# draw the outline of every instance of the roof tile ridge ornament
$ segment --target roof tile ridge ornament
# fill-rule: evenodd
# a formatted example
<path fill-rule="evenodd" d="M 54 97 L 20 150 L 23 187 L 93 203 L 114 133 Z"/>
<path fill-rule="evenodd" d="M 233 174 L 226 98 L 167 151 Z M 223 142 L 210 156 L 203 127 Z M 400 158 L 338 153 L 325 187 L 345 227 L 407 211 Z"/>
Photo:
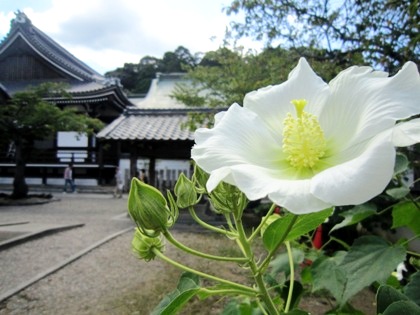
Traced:
<path fill-rule="evenodd" d="M 26 23 L 30 25 L 32 24 L 31 20 L 29 19 L 25 13 L 19 10 L 16 11 L 18 12 L 14 12 L 16 17 L 14 17 L 16 18 L 11 20 L 11 26 L 12 26 L 18 23 L 21 24 L 26 24 Z"/>

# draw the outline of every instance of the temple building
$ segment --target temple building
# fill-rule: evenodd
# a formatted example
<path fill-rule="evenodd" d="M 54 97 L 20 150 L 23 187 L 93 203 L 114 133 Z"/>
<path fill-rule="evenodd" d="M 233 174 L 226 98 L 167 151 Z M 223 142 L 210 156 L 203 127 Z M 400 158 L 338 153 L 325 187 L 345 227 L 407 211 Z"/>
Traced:
<path fill-rule="evenodd" d="M 85 64 L 32 24 L 29 18 L 22 12 L 17 12 L 8 34 L 0 43 L 0 106 L 6 106 L 7 102 L 15 93 L 46 82 L 61 82 L 66 84 L 67 91 L 72 97 L 55 97 L 46 100 L 62 108 L 69 106 L 98 119 L 105 123 L 106 127 L 95 136 L 77 136 L 75 132 L 59 132 L 53 138 L 37 142 L 34 151 L 26 165 L 25 177 L 28 184 L 63 184 L 62 176 L 65 166 L 73 161 L 76 185 L 112 184 L 114 177 L 115 167 L 119 166 L 124 171 L 126 188 L 131 177 L 137 175 L 139 170 L 145 169 L 152 184 L 163 187 L 171 185 L 180 172 L 190 172 L 190 151 L 193 144 L 193 133 L 182 128 L 189 114 L 193 111 L 209 111 L 205 109 L 190 110 L 169 96 L 176 83 L 183 81 L 184 74 L 159 74 L 153 82 L 145 98 L 137 99 L 130 99 L 126 96 L 118 79 L 105 77 Z M 12 183 L 14 174 L 13 143 L 9 143 L 6 147 L 0 147 L 0 183 Z"/>

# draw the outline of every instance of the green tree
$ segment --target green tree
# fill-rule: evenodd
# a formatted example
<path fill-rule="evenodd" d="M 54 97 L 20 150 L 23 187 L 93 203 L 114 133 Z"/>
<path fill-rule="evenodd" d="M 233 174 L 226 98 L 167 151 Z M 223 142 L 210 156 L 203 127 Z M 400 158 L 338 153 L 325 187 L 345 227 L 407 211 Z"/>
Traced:
<path fill-rule="evenodd" d="M 244 18 L 243 22 L 232 22 L 232 37 L 251 37 L 255 39 L 264 41 L 267 45 L 280 44 L 284 47 L 303 47 L 324 48 L 331 52 L 337 49 L 347 54 L 362 53 L 366 61 L 393 73 L 405 62 L 409 60 L 419 63 L 420 43 L 419 27 L 420 23 L 419 0 L 374 0 L 370 1 L 356 0 L 307 0 L 234 0 L 225 10 L 228 15 L 242 14 Z M 331 54 L 325 57 L 332 58 Z"/>
<path fill-rule="evenodd" d="M 206 53 L 199 65 L 188 72 L 189 83 L 179 84 L 172 95 L 179 101 L 189 106 L 214 107 L 227 107 L 234 103 L 242 104 L 244 98 L 247 93 L 269 85 L 278 84 L 286 80 L 288 74 L 297 63 L 301 56 L 306 56 L 314 70 L 326 80 L 330 80 L 339 72 L 355 62 L 362 63 L 363 59 L 360 54 L 346 55 L 336 51 L 332 52 L 336 56 L 340 55 L 340 62 L 326 58 L 327 51 L 305 48 L 299 48 L 288 50 L 280 48 L 268 48 L 258 54 L 237 49 L 233 51 L 225 47 L 214 51 Z M 207 114 L 194 115 L 189 124 L 189 128 L 194 129 L 200 124 L 207 123 Z"/>
<path fill-rule="evenodd" d="M 190 69 L 195 67 L 197 64 L 198 57 L 191 54 L 189 50 L 183 46 L 179 46 L 174 52 L 167 52 L 164 54 L 162 59 L 150 56 L 143 57 L 138 64 L 130 63 L 125 63 L 123 67 L 106 73 L 106 77 L 115 77 L 119 78 L 125 90 L 129 93 L 147 93 L 149 89 L 152 80 L 156 77 L 156 73 L 160 72 L 164 73 L 179 72 L 185 72 Z"/>
<path fill-rule="evenodd" d="M 12 197 L 17 199 L 26 197 L 28 193 L 28 187 L 25 180 L 25 169 L 26 161 L 36 140 L 42 140 L 54 135 L 57 131 L 74 131 L 82 133 L 91 134 L 103 127 L 102 122 L 68 108 L 62 110 L 55 105 L 45 100 L 49 97 L 58 95 L 70 97 L 65 93 L 64 86 L 48 83 L 26 91 L 16 93 L 9 102 L 0 106 L 0 130 L 3 139 L 14 142 L 15 148 L 15 159 L 16 167 L 13 185 Z"/>

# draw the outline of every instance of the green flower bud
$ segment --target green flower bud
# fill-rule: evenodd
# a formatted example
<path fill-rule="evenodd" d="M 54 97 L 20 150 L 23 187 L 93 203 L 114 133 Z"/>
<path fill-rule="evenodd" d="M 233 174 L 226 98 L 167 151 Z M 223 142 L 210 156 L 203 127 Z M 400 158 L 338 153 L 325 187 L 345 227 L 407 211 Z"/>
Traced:
<path fill-rule="evenodd" d="M 164 245 L 161 237 L 151 237 L 147 236 L 140 231 L 140 229 L 136 228 L 133 240 L 132 241 L 132 247 L 134 252 L 138 254 L 139 258 L 144 260 L 149 261 L 154 259 L 156 255 L 152 250 L 156 249 L 161 252 L 164 250 Z"/>
<path fill-rule="evenodd" d="M 196 204 L 197 204 L 198 200 L 197 193 L 195 189 L 195 187 L 192 181 L 187 178 L 184 173 L 181 173 L 176 183 L 174 188 L 174 192 L 177 198 L 176 202 L 178 207 L 181 208 L 187 208 Z"/>
<path fill-rule="evenodd" d="M 142 231 L 145 234 L 153 233 L 155 235 L 165 230 L 173 224 L 173 215 L 167 204 L 167 202 L 161 192 L 152 186 L 148 185 L 136 178 L 132 179 L 128 202 L 128 212 L 133 220 Z M 148 232 L 147 230 L 152 230 Z"/>
<path fill-rule="evenodd" d="M 206 193 L 207 193 L 206 184 L 208 180 L 210 175 L 202 170 L 201 168 L 196 165 L 198 164 L 194 164 L 194 168 L 193 181 L 197 187 L 197 192 L 201 194 Z"/>
<path fill-rule="evenodd" d="M 210 200 L 216 212 L 225 214 L 230 213 L 237 210 L 236 216 L 240 217 L 249 200 L 246 197 L 237 187 L 224 182 L 222 182 L 209 194 Z"/>

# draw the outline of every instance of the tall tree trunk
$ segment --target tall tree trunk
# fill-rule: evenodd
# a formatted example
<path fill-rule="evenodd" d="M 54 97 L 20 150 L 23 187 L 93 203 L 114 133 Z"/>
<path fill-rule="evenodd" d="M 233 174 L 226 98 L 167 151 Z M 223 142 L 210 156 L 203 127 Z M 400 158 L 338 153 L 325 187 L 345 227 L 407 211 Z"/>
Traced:
<path fill-rule="evenodd" d="M 13 190 L 12 195 L 11 197 L 15 199 L 19 199 L 27 197 L 28 193 L 28 185 L 26 184 L 25 177 L 25 162 L 22 150 L 22 146 L 20 142 L 16 142 L 16 146 L 15 157 L 16 164 L 15 175 L 13 183 Z"/>

